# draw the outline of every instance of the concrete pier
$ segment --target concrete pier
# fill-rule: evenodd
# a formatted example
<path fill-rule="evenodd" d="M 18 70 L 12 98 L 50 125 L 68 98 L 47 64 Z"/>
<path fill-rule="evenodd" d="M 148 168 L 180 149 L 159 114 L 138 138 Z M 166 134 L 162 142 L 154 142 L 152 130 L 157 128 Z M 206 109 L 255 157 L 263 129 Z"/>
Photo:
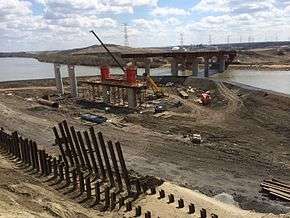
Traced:
<path fill-rule="evenodd" d="M 77 81 L 75 73 L 75 69 L 74 65 L 68 65 L 68 71 L 70 82 L 71 96 L 74 97 L 78 97 L 78 92 Z"/>
<path fill-rule="evenodd" d="M 57 92 L 59 95 L 63 95 L 64 93 L 63 83 L 61 74 L 60 69 L 61 65 L 56 63 L 54 65 L 55 80 L 56 84 Z"/>
<path fill-rule="evenodd" d="M 178 76 L 178 63 L 177 59 L 173 58 L 171 61 L 171 75 L 174 76 Z"/>
<path fill-rule="evenodd" d="M 136 90 L 132 88 L 128 88 L 127 91 L 128 89 L 128 107 L 134 109 L 137 107 L 137 95 Z"/>
<path fill-rule="evenodd" d="M 204 77 L 209 77 L 209 59 L 208 58 L 204 58 Z"/>
<path fill-rule="evenodd" d="M 192 76 L 198 76 L 199 68 L 199 60 L 200 59 L 196 58 L 193 60 L 192 69 Z"/>
<path fill-rule="evenodd" d="M 226 70 L 225 63 L 226 58 L 224 56 L 220 56 L 218 60 L 219 64 L 219 67 L 218 72 L 221 73 L 222 73 Z"/>
<path fill-rule="evenodd" d="M 148 75 L 150 75 L 150 67 L 152 60 L 151 58 L 147 59 L 145 61 L 145 73 Z"/>

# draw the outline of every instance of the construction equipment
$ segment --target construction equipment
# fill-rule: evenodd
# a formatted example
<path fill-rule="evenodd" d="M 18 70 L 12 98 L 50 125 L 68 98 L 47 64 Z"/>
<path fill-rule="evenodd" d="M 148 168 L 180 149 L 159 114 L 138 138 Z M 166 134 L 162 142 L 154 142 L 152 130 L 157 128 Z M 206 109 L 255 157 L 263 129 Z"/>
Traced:
<path fill-rule="evenodd" d="M 165 96 L 164 92 L 162 91 L 152 79 L 149 75 L 145 74 L 144 75 L 146 79 L 146 83 L 147 81 L 148 86 L 150 86 L 154 93 L 157 97 L 157 98 L 161 98 Z M 102 41 L 93 30 L 89 31 L 94 35 L 104 48 L 116 63 L 125 74 L 127 74 L 127 71 L 125 69 L 117 59 L 110 51 Z"/>
<path fill-rule="evenodd" d="M 107 47 L 98 36 L 93 30 L 89 31 L 94 35 L 104 48 L 107 52 L 117 64 L 124 73 L 126 73 L 125 69 L 124 68 L 114 55 L 110 51 Z"/>
<path fill-rule="evenodd" d="M 212 99 L 210 93 L 210 91 L 205 91 L 207 92 L 202 93 L 199 99 L 198 98 L 198 103 L 203 104 L 201 105 L 205 106 L 211 103 Z"/>
<path fill-rule="evenodd" d="M 150 76 L 151 75 L 144 74 L 144 75 L 146 79 L 146 83 L 147 81 L 148 86 L 150 86 L 154 93 L 158 98 L 162 98 L 166 96 L 165 95 L 163 91 L 161 90 Z"/>

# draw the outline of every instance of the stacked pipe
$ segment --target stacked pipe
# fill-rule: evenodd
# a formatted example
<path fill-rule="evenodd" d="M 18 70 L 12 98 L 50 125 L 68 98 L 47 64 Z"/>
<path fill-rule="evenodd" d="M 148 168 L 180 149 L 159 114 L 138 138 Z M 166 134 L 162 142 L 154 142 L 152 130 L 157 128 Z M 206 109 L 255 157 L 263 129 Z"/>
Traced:
<path fill-rule="evenodd" d="M 262 189 L 262 193 L 263 192 L 269 195 L 270 197 L 275 198 L 281 199 L 285 201 L 290 201 L 290 183 L 288 182 L 286 182 L 273 178 L 272 179 L 264 180 L 260 185 Z"/>

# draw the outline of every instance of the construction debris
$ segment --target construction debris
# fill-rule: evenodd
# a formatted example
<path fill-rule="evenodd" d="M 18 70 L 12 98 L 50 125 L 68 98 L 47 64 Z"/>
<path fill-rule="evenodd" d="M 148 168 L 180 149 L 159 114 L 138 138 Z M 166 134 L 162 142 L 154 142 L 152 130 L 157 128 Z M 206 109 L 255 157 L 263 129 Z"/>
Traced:
<path fill-rule="evenodd" d="M 189 137 L 189 138 L 192 143 L 197 144 L 201 144 L 202 143 L 202 139 L 200 134 L 192 134 L 187 136 Z"/>
<path fill-rule="evenodd" d="M 203 105 L 204 106 L 209 105 L 211 103 L 212 99 L 210 91 L 205 91 L 207 92 L 202 93 L 200 97 L 197 102 Z"/>
<path fill-rule="evenodd" d="M 37 102 L 42 105 L 49 106 L 55 108 L 59 108 L 59 103 L 57 102 L 55 102 L 39 98 L 38 100 L 37 98 Z"/>
<path fill-rule="evenodd" d="M 99 115 L 89 114 L 83 114 L 82 116 L 81 114 L 81 119 L 83 119 L 83 120 L 99 124 L 103 123 L 107 121 L 107 118 Z"/>
<path fill-rule="evenodd" d="M 158 104 L 160 105 L 156 105 L 155 108 L 154 112 L 157 113 L 161 113 L 165 111 L 166 111 L 166 109 L 164 105 L 162 104 Z"/>
<path fill-rule="evenodd" d="M 272 197 L 280 199 L 287 201 L 290 201 L 290 183 L 282 181 L 275 179 L 270 179 L 268 180 L 264 180 L 260 185 L 262 189 L 262 193 L 263 192 L 269 195 L 269 197 Z"/>
<path fill-rule="evenodd" d="M 189 97 L 189 95 L 185 92 L 186 91 L 180 90 L 178 91 L 180 96 L 184 99 L 188 99 Z"/>

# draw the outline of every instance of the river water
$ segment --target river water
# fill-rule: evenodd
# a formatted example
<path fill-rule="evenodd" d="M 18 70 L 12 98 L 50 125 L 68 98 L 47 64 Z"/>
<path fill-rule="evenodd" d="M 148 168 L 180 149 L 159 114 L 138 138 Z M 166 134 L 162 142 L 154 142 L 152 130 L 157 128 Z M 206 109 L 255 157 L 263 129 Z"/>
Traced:
<path fill-rule="evenodd" d="M 214 75 L 213 77 L 219 79 L 246 84 L 247 85 L 270 90 L 287 94 L 290 94 L 290 71 L 269 71 L 247 70 L 236 70 L 228 72 Z M 53 64 L 47 63 L 38 62 L 37 60 L 28 58 L 0 58 L 0 81 L 4 81 L 23 80 L 33 79 L 54 78 Z M 76 72 L 77 76 L 86 76 L 99 75 L 100 72 L 98 67 L 76 66 Z M 158 75 L 170 75 L 170 68 L 159 68 L 157 69 L 151 69 L 151 75 L 155 76 Z M 67 76 L 67 68 L 64 64 L 61 68 L 62 74 L 64 77 Z M 112 72 L 121 74 L 123 72 L 118 68 L 113 68 Z M 144 69 L 138 69 L 138 74 L 141 75 L 144 73 Z"/>
<path fill-rule="evenodd" d="M 54 69 L 53 64 L 40 62 L 35 59 L 27 58 L 0 58 L 0 81 L 9 81 L 20 80 L 37 79 L 50 78 L 54 78 Z M 98 67 L 84 66 L 76 66 L 75 68 L 77 76 L 89 76 L 100 75 L 100 70 Z M 170 68 L 159 68 L 157 69 L 151 69 L 151 73 L 153 76 L 160 75 L 170 75 Z M 67 69 L 67 65 L 62 65 L 61 67 L 62 77 L 68 77 Z M 113 68 L 110 70 L 116 74 L 123 74 L 122 70 L 118 68 Z M 146 69 L 138 68 L 138 74 L 141 75 L 145 72 Z"/>

